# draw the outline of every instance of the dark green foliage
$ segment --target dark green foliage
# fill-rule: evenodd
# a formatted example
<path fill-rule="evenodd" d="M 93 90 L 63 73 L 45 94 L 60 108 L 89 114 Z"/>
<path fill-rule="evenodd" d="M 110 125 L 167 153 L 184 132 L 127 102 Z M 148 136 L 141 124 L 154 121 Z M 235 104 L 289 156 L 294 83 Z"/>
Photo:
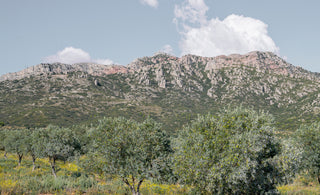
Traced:
<path fill-rule="evenodd" d="M 262 112 L 258 113 L 252 110 L 240 108 L 223 111 L 217 116 L 210 115 L 200 116 L 189 125 L 179 132 L 179 137 L 175 139 L 174 156 L 175 170 L 182 182 L 195 186 L 201 193 L 228 194 L 255 194 L 275 192 L 278 172 L 274 162 L 274 157 L 280 153 L 280 145 L 274 135 L 272 126 L 270 127 L 272 120 L 271 116 Z"/>
<path fill-rule="evenodd" d="M 5 146 L 4 141 L 6 137 L 6 130 L 4 130 L 0 129 L 0 150 L 5 150 Z"/>

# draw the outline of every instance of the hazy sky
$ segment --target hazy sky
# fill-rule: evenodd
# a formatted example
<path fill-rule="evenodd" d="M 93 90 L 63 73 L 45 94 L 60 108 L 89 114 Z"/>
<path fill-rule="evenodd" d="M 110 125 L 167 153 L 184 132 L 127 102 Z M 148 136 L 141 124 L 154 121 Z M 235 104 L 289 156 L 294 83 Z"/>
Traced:
<path fill-rule="evenodd" d="M 0 0 L 0 75 L 10 72 L 15 72 L 43 62 L 62 62 L 66 63 L 91 62 L 106 64 L 114 63 L 126 65 L 138 57 L 151 56 L 155 53 L 161 51 L 180 56 L 189 53 L 205 56 L 214 56 L 224 54 L 239 53 L 243 54 L 253 50 L 272 51 L 285 58 L 291 63 L 311 71 L 320 72 L 319 52 L 320 38 L 320 0 L 270 0 L 266 1 L 250 0 Z"/>

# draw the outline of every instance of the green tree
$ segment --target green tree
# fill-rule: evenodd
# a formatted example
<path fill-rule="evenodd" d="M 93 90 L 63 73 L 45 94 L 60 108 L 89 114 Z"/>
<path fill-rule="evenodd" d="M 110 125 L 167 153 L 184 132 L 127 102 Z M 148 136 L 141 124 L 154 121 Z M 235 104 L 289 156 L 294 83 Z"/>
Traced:
<path fill-rule="evenodd" d="M 107 172 L 121 177 L 123 181 L 130 189 L 133 194 L 140 194 L 140 187 L 143 181 L 148 178 L 153 179 L 160 179 L 166 172 L 170 172 L 167 167 L 168 163 L 168 156 L 171 151 L 170 140 L 167 134 L 162 130 L 160 125 L 151 119 L 148 119 L 142 123 L 138 123 L 134 121 L 121 118 L 106 118 L 99 121 L 99 125 L 93 131 L 91 135 L 94 141 L 93 143 L 95 154 L 100 154 L 108 161 L 104 168 Z"/>
<path fill-rule="evenodd" d="M 279 174 L 277 178 L 278 179 L 278 183 L 284 184 L 288 184 L 289 183 L 295 178 L 296 174 L 300 172 L 300 169 L 303 157 L 302 154 L 303 153 L 301 147 L 300 147 L 296 144 L 295 140 L 291 138 L 287 139 L 282 138 L 284 139 L 281 139 L 281 154 L 276 156 L 275 157 L 275 162 L 277 165 L 278 170 Z"/>
<path fill-rule="evenodd" d="M 46 128 L 42 129 L 38 129 L 34 131 L 33 140 L 32 146 L 35 154 L 39 157 L 45 157 L 49 159 L 49 160 L 54 177 L 57 177 L 56 172 L 56 160 L 70 160 L 79 155 L 81 149 L 81 145 L 74 132 L 68 128 L 62 128 L 55 126 L 50 125 Z"/>
<path fill-rule="evenodd" d="M 250 109 L 244 109 L 240 107 L 232 110 L 228 109 L 218 114 L 218 116 L 213 116 L 209 114 L 205 116 L 200 116 L 189 125 L 185 127 L 180 131 L 178 136 L 174 141 L 174 165 L 176 174 L 179 176 L 181 182 L 193 185 L 196 189 L 202 193 L 225 194 L 258 194 L 266 192 L 276 192 L 275 186 L 278 173 L 273 159 L 280 151 L 280 145 L 274 136 L 273 130 L 270 126 L 272 123 L 272 117 L 262 112 L 258 113 Z"/>
<path fill-rule="evenodd" d="M 26 147 L 25 149 L 27 153 L 29 153 L 32 158 L 33 166 L 32 171 L 34 171 L 36 166 L 35 164 L 37 156 L 36 155 L 35 147 L 33 141 L 35 139 L 36 139 L 38 138 L 33 136 L 35 136 L 34 131 L 35 130 L 26 129 L 25 132 L 26 130 L 25 137 L 25 147 Z"/>
<path fill-rule="evenodd" d="M 313 177 L 316 177 L 319 183 L 320 183 L 320 122 L 315 122 L 310 125 L 302 125 L 295 133 L 295 137 L 297 145 L 302 148 L 302 162 L 301 169 L 306 170 L 307 170 L 309 174 Z"/>
<path fill-rule="evenodd" d="M 16 130 L 6 131 L 6 137 L 4 141 L 5 148 L 6 152 L 15 153 L 18 155 L 18 167 L 19 165 L 20 167 L 23 156 L 27 153 L 26 146 L 26 141 L 27 143 L 26 136 L 26 129 L 22 129 L 20 130 Z"/>
<path fill-rule="evenodd" d="M 0 150 L 3 150 L 4 152 L 4 158 L 7 159 L 7 155 L 6 157 L 7 152 L 5 148 L 5 144 L 4 141 L 7 135 L 7 130 L 0 130 Z"/>
<path fill-rule="evenodd" d="M 76 125 L 71 127 L 71 132 L 72 130 L 75 134 L 75 135 L 79 141 L 79 142 L 81 145 L 81 154 L 86 154 L 88 151 L 90 147 L 90 143 L 91 141 L 88 136 L 88 130 L 91 128 L 85 125 Z"/>

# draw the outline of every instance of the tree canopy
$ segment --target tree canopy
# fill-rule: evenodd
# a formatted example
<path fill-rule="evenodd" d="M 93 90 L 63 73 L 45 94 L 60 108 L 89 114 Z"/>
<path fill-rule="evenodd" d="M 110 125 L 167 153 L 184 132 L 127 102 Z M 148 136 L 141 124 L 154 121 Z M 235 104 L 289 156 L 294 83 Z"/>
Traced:
<path fill-rule="evenodd" d="M 319 183 L 320 183 L 320 122 L 315 122 L 309 125 L 302 125 L 295 133 L 296 144 L 302 148 L 302 163 L 301 168 L 308 171 L 311 176 L 317 178 Z"/>
<path fill-rule="evenodd" d="M 104 166 L 104 170 L 108 173 L 120 176 L 125 184 L 130 188 L 133 194 L 139 194 L 140 187 L 143 181 L 148 178 L 160 178 L 162 173 L 167 171 L 168 155 L 171 151 L 169 138 L 165 132 L 161 130 L 161 126 L 151 119 L 148 119 L 142 123 L 138 123 L 134 121 L 123 118 L 106 118 L 99 121 L 98 127 L 94 129 L 91 136 L 94 141 L 93 144 L 95 153 L 99 153 L 107 160 L 107 164 Z"/>
<path fill-rule="evenodd" d="M 174 162 L 175 171 L 179 177 L 181 182 L 193 185 L 202 193 L 226 194 L 252 194 L 275 191 L 275 182 L 277 175 L 277 170 L 273 162 L 273 157 L 280 153 L 280 144 L 274 136 L 272 125 L 272 119 L 271 115 L 261 112 L 258 113 L 250 109 L 244 109 L 240 107 L 235 109 L 228 109 L 215 116 L 209 114 L 205 116 L 198 116 L 191 124 L 180 131 L 178 136 L 174 141 Z"/>
<path fill-rule="evenodd" d="M 22 159 L 25 154 L 28 153 L 27 144 L 28 140 L 27 139 L 28 136 L 27 131 L 26 129 L 20 129 L 18 130 L 14 130 L 6 131 L 6 135 L 4 140 L 4 144 L 6 152 L 15 153 L 18 155 L 18 164 L 20 167 Z"/>
<path fill-rule="evenodd" d="M 64 161 L 72 159 L 74 157 L 79 155 L 81 147 L 80 143 L 75 134 L 71 129 L 67 128 L 62 128 L 55 126 L 50 125 L 46 128 L 40 129 L 36 129 L 34 132 L 32 145 L 35 153 L 38 157 L 45 157 L 49 158 L 53 175 L 56 177 L 56 173 L 55 164 L 56 160 L 64 160 Z"/>

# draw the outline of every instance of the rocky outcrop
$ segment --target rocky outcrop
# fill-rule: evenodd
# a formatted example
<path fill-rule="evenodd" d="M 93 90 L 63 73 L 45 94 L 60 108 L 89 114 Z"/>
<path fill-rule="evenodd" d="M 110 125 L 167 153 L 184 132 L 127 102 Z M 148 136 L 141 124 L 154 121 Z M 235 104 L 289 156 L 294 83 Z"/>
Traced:
<path fill-rule="evenodd" d="M 59 63 L 47 64 L 43 63 L 35 66 L 33 66 L 18 72 L 5 74 L 0 77 L 0 81 L 21 79 L 27 77 L 44 74 L 67 74 L 71 72 L 81 72 L 96 76 L 100 76 L 105 75 L 119 73 L 127 73 L 128 71 L 126 67 L 118 65 L 103 65 L 90 63 L 86 63 L 72 64 L 73 65 Z"/>
<path fill-rule="evenodd" d="M 257 71 L 259 73 L 271 73 L 271 74 L 287 76 L 297 78 L 303 78 L 311 80 L 319 80 L 319 74 L 309 72 L 299 67 L 293 66 L 278 56 L 270 52 L 261 52 L 255 51 L 244 55 L 234 54 L 227 56 L 223 55 L 215 57 L 204 57 L 193 55 L 186 55 L 179 58 L 165 54 L 161 54 L 150 57 L 146 57 L 137 59 L 127 66 L 130 71 L 139 79 L 140 84 L 152 85 L 151 81 L 154 77 L 156 83 L 158 83 L 158 87 L 165 88 L 171 84 L 172 85 L 181 88 L 185 88 L 189 81 L 184 78 L 187 77 L 195 77 L 201 80 L 207 76 L 211 81 L 212 85 L 222 81 L 221 79 L 217 78 L 215 74 L 221 70 L 226 69 L 231 69 L 236 72 L 238 71 L 241 77 L 241 71 L 244 69 Z M 193 80 L 193 85 L 197 86 L 198 90 L 202 88 L 197 81 Z M 213 88 L 207 91 L 209 96 L 212 96 Z M 170 80 L 170 83 L 169 83 L 165 80 Z M 265 92 L 267 88 L 263 88 Z"/>
<path fill-rule="evenodd" d="M 182 80 L 178 78 L 187 74 L 191 75 L 194 74 L 202 78 L 200 71 L 204 70 L 209 72 L 213 72 L 225 68 L 244 66 L 254 68 L 260 72 L 266 72 L 266 71 L 281 75 L 288 75 L 292 77 L 315 79 L 319 78 L 318 74 L 313 74 L 299 67 L 293 66 L 278 56 L 270 52 L 261 52 L 255 51 L 244 55 L 234 54 L 227 56 L 223 55 L 215 57 L 204 57 L 193 55 L 185 55 L 180 58 L 166 54 L 158 54 L 154 56 L 140 58 L 135 60 L 127 66 L 115 65 L 103 65 L 90 63 L 66 64 L 57 63 L 49 64 L 41 64 L 33 66 L 19 72 L 5 74 L 0 77 L 0 81 L 9 80 L 14 80 L 35 75 L 48 74 L 67 74 L 70 72 L 83 72 L 91 75 L 98 76 L 120 73 L 127 74 L 125 73 L 132 72 L 139 73 L 141 78 L 140 83 L 150 84 L 150 80 L 146 76 L 150 71 L 156 73 L 156 80 L 160 87 L 165 88 L 166 84 L 164 77 L 164 69 L 169 70 L 169 74 L 174 78 L 173 84 L 182 87 Z"/>
<path fill-rule="evenodd" d="M 3 75 L 0 79 L 0 87 L 0 116 L 10 123 L 23 125 L 27 123 L 36 126 L 54 123 L 61 124 L 79 122 L 95 116 L 123 116 L 141 118 L 148 114 L 165 122 L 169 129 L 184 124 L 197 114 L 213 113 L 223 107 L 229 105 L 238 105 L 253 106 L 258 109 L 263 109 L 274 114 L 279 123 L 299 126 L 299 122 L 309 122 L 320 117 L 320 80 L 319 73 L 313 73 L 292 65 L 273 53 L 267 52 L 252 52 L 244 55 L 233 54 L 228 56 L 204 57 L 193 55 L 187 55 L 180 58 L 165 54 L 160 54 L 150 57 L 139 58 L 126 66 L 113 65 L 109 66 L 84 63 L 70 65 L 57 63 L 53 64 L 41 64 L 31 67 L 19 72 Z M 31 76 L 33 79 L 23 79 Z"/>

